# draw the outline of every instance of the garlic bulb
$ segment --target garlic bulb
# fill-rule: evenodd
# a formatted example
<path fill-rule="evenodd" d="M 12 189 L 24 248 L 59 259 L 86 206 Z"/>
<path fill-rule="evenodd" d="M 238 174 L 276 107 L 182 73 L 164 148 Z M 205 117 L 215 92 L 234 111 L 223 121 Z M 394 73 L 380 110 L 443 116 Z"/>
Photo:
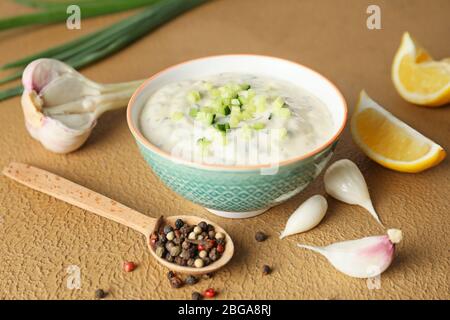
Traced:
<path fill-rule="evenodd" d="M 95 126 L 98 118 L 106 111 L 126 106 L 130 97 L 142 81 L 138 81 L 116 84 L 100 84 L 87 79 L 67 64 L 53 59 L 39 59 L 30 63 L 25 69 L 22 76 L 22 80 L 24 87 L 21 102 L 24 114 L 26 127 L 33 138 L 39 141 L 49 150 L 56 153 L 67 153 L 78 149 L 86 140 Z"/>
<path fill-rule="evenodd" d="M 377 276 L 386 270 L 390 265 L 394 258 L 395 244 L 399 243 L 402 239 L 402 232 L 397 229 L 389 229 L 387 235 L 367 237 L 360 239 L 335 243 L 324 247 L 319 247 L 299 244 L 298 247 L 309 249 L 321 254 L 326 257 L 331 264 L 339 271 L 352 277 L 361 278 L 367 278 Z"/>
<path fill-rule="evenodd" d="M 364 208 L 376 219 L 378 223 L 382 224 L 373 206 L 364 177 L 355 163 L 347 159 L 342 159 L 332 164 L 325 172 L 324 179 L 326 192 L 333 197 L 345 203 L 358 205 Z"/>
<path fill-rule="evenodd" d="M 294 212 L 289 218 L 287 222 L 284 230 L 281 234 L 280 239 L 282 239 L 287 236 L 303 232 L 310 230 L 319 224 L 325 215 L 327 210 L 328 206 L 326 199 L 321 195 L 314 195 L 301 204 Z"/>

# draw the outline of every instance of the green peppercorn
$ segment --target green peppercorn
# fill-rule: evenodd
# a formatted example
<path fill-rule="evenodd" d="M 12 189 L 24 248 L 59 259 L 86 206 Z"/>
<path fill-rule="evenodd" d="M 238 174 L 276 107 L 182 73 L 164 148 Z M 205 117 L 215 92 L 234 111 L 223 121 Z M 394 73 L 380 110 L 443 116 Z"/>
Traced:
<path fill-rule="evenodd" d="M 162 246 L 158 246 L 155 251 L 156 255 L 161 258 L 161 256 L 162 258 L 165 252 L 165 248 Z"/>
<path fill-rule="evenodd" d="M 173 256 L 168 252 L 167 251 L 165 258 L 163 259 L 165 259 L 169 262 L 173 262 L 175 259 L 175 257 L 171 257 Z"/>
<path fill-rule="evenodd" d="M 170 255 L 174 257 L 178 256 L 181 252 L 181 250 L 180 246 L 173 246 L 169 251 Z"/>
<path fill-rule="evenodd" d="M 165 245 L 165 249 L 168 251 L 170 251 L 175 245 L 172 241 L 168 241 Z"/>
<path fill-rule="evenodd" d="M 183 259 L 188 260 L 190 258 L 190 254 L 188 250 L 184 249 L 183 249 L 180 254 L 179 256 Z"/>

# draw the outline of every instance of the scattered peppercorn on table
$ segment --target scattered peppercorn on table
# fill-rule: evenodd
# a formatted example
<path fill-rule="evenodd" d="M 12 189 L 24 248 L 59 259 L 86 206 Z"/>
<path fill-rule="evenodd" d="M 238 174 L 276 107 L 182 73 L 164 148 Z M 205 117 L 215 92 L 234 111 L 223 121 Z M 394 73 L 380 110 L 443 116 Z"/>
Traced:
<path fill-rule="evenodd" d="M 0 167 L 14 161 L 28 163 L 56 173 L 108 196 L 149 215 L 195 214 L 213 221 L 224 227 L 234 240 L 235 255 L 229 264 L 216 274 L 196 280 L 183 276 L 184 286 L 174 289 L 166 268 L 159 265 L 143 247 L 145 241 L 138 233 L 18 184 L 4 177 L 0 177 L 0 299 L 191 299 L 199 297 L 198 292 L 210 298 L 226 299 L 449 299 L 450 295 L 448 276 L 450 272 L 449 247 L 450 230 L 448 190 L 450 183 L 450 167 L 448 158 L 438 166 L 419 174 L 404 174 L 388 170 L 368 159 L 353 142 L 347 126 L 331 162 L 344 158 L 352 159 L 364 173 L 376 209 L 386 228 L 400 228 L 405 240 L 399 244 L 393 264 L 377 281 L 351 278 L 337 271 L 322 257 L 297 247 L 297 242 L 321 246 L 340 241 L 386 233 L 361 207 L 350 206 L 327 197 L 329 209 L 321 224 L 309 232 L 280 240 L 279 236 L 290 214 L 305 200 L 314 194 L 324 194 L 323 175 L 298 196 L 258 217 L 245 220 L 230 220 L 213 216 L 204 209 L 181 198 L 163 185 L 144 162 L 127 127 L 124 109 L 106 113 L 83 148 L 69 155 L 54 155 L 29 136 L 25 128 L 19 98 L 0 102 Z M 317 70 L 334 81 L 344 94 L 351 113 L 362 88 L 395 115 L 449 150 L 450 108 L 431 109 L 410 105 L 398 95 L 390 78 L 390 67 L 403 32 L 410 31 L 438 58 L 450 55 L 447 40 L 450 36 L 450 23 L 447 16 L 450 4 L 447 0 L 424 1 L 373 1 L 381 7 L 382 30 L 369 30 L 366 25 L 367 3 L 355 0 L 349 6 L 346 0 L 286 1 L 222 0 L 209 3 L 174 20 L 122 52 L 82 70 L 86 76 L 100 82 L 121 82 L 144 78 L 178 62 L 211 54 L 246 52 L 278 56 L 296 61 Z M 82 21 L 82 30 L 67 30 L 63 24 L 0 34 L 0 62 L 9 61 L 81 35 L 131 14 L 131 12 Z M 29 11 L 9 1 L 1 1 L 0 8 L 2 17 Z"/>

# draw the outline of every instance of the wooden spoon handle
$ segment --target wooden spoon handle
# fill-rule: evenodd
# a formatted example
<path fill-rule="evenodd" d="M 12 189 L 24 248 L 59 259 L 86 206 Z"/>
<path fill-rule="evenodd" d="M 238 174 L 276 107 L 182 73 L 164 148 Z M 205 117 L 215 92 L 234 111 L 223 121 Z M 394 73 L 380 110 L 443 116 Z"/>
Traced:
<path fill-rule="evenodd" d="M 26 164 L 18 163 L 13 163 L 3 169 L 3 174 L 8 177 L 31 188 L 47 194 L 78 207 L 86 210 L 129 227 L 147 236 L 153 231 L 157 219 L 146 216 L 111 199 L 66 179 L 41 169 L 36 168 Z"/>

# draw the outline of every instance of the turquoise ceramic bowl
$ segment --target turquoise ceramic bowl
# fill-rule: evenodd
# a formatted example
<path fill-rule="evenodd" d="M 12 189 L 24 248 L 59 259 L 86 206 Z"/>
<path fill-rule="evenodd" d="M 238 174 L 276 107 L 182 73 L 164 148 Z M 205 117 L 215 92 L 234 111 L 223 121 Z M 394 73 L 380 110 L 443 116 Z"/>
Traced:
<path fill-rule="evenodd" d="M 347 110 L 345 101 L 338 89 L 328 80 L 316 72 L 301 65 L 285 60 L 272 57 L 252 55 L 223 55 L 192 60 L 169 68 L 155 75 L 142 84 L 134 94 L 129 103 L 127 113 L 127 119 L 129 127 L 145 160 L 162 181 L 173 190 L 185 198 L 204 207 L 215 214 L 230 218 L 245 218 L 255 216 L 301 192 L 312 181 L 318 176 L 330 159 L 346 122 Z M 223 72 L 241 72 L 258 74 L 289 81 L 302 87 L 319 97 L 328 107 L 332 116 L 334 125 L 334 133 L 325 144 L 307 154 L 292 159 L 288 159 L 277 164 L 241 166 L 216 165 L 193 162 L 177 158 L 153 145 L 141 133 L 139 127 L 139 117 L 147 99 L 157 90 L 170 82 L 202 77 Z"/>

